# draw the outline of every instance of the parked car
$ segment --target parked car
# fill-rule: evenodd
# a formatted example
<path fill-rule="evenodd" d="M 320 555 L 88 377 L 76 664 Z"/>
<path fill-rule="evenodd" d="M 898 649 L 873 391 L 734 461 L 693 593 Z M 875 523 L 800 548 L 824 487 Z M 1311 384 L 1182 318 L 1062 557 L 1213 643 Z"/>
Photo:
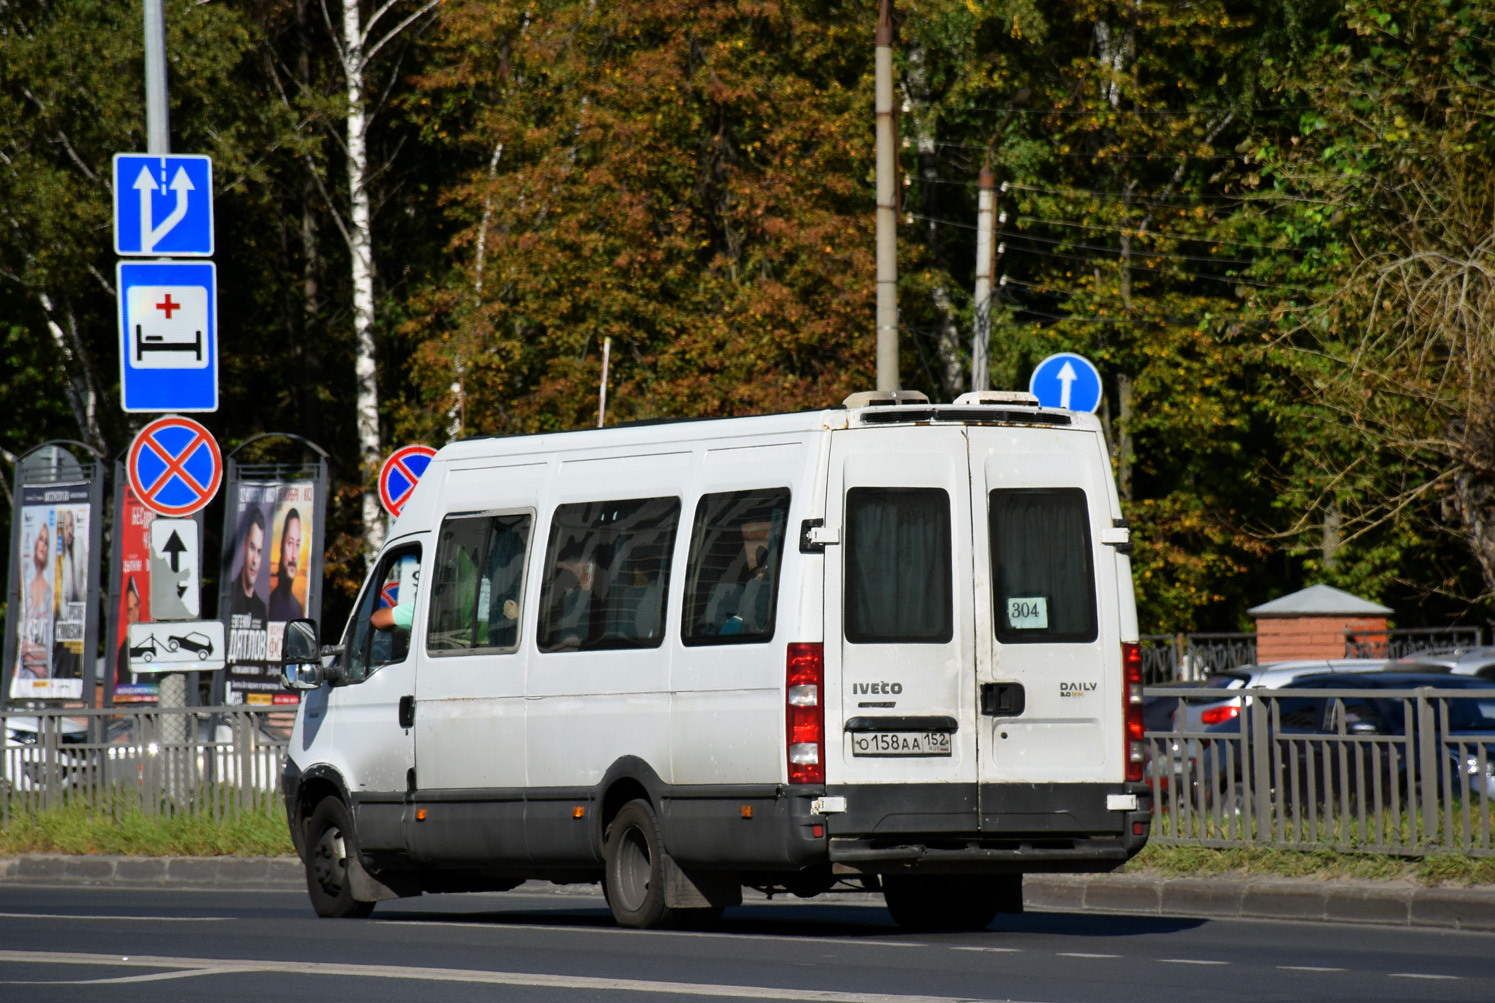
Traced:
<path fill-rule="evenodd" d="M 1457 647 L 1424 652 L 1401 659 L 1398 664 L 1411 663 L 1445 665 L 1452 674 L 1477 676 L 1486 679 L 1495 679 L 1495 646 L 1476 646 L 1468 648 Z"/>
<path fill-rule="evenodd" d="M 1418 781 L 1433 781 L 1442 795 L 1461 796 L 1466 792 L 1484 798 L 1495 797 L 1495 681 L 1447 674 L 1430 679 L 1428 673 L 1375 673 L 1325 673 L 1303 677 L 1277 687 L 1275 726 L 1268 718 L 1267 733 L 1269 741 L 1326 736 L 1324 744 L 1284 741 L 1277 751 L 1292 763 L 1298 798 L 1307 798 L 1311 791 L 1319 803 L 1328 803 L 1342 795 L 1353 797 L 1378 789 L 1384 802 L 1411 800 Z M 1243 717 L 1205 727 L 1201 763 L 1201 786 L 1212 797 L 1250 798 L 1243 760 L 1257 707 L 1247 707 Z M 1441 690 L 1479 691 L 1473 698 L 1448 700 L 1446 725 L 1440 712 L 1435 715 L 1434 745 L 1448 762 L 1447 772 L 1441 762 L 1422 764 L 1422 741 L 1381 741 L 1408 737 L 1407 698 L 1374 696 L 1333 698 L 1314 694 L 1324 690 L 1409 690 L 1431 686 Z"/>
<path fill-rule="evenodd" d="M 43 789 L 51 777 L 66 787 L 75 772 L 84 764 L 84 757 L 79 747 L 87 742 L 87 727 L 84 722 L 69 718 L 58 718 L 59 737 L 55 764 L 49 760 L 45 746 L 42 721 L 36 716 L 15 715 L 3 717 L 4 731 L 3 761 L 0 765 L 0 796 L 13 791 L 35 791 Z"/>
<path fill-rule="evenodd" d="M 168 635 L 167 646 L 170 651 L 174 652 L 182 648 L 192 651 L 200 658 L 205 658 L 211 655 L 213 651 L 213 646 L 209 637 L 199 632 L 190 632 L 184 635 Z"/>
<path fill-rule="evenodd" d="M 1329 673 L 1373 673 L 1388 672 L 1440 674 L 1450 672 L 1447 667 L 1423 661 L 1376 659 L 1315 659 L 1244 665 L 1209 675 L 1200 686 L 1201 694 L 1181 700 L 1174 716 L 1174 731 L 1193 733 L 1237 718 L 1248 699 L 1234 691 L 1256 688 L 1277 689 L 1304 677 Z"/>

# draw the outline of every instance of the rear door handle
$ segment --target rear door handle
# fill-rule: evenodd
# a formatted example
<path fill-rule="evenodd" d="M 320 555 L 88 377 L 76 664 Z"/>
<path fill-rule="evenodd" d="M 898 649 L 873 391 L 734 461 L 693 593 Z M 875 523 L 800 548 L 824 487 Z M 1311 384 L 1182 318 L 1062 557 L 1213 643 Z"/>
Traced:
<path fill-rule="evenodd" d="M 415 715 L 415 700 L 413 695 L 401 696 L 398 707 L 398 718 L 400 727 L 405 728 L 413 727 Z"/>
<path fill-rule="evenodd" d="M 1025 692 L 1023 686 L 1017 683 L 987 683 L 981 685 L 981 711 L 983 715 L 994 716 L 1020 716 L 1025 708 Z"/>

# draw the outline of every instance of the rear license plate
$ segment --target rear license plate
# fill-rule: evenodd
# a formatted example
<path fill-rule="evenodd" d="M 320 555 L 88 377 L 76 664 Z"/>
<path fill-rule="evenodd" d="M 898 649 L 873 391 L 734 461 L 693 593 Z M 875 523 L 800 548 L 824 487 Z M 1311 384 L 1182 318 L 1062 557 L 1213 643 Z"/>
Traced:
<path fill-rule="evenodd" d="M 951 732 L 900 732 L 860 732 L 851 734 L 853 756 L 951 756 Z"/>

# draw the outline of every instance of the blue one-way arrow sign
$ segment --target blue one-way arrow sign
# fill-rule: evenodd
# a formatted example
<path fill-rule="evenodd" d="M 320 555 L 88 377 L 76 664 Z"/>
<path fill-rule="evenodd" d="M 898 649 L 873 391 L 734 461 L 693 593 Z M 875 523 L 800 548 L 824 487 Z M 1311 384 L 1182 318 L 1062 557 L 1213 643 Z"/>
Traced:
<path fill-rule="evenodd" d="M 1042 406 L 1089 412 L 1093 412 L 1098 408 L 1102 394 L 1100 374 L 1091 362 L 1078 354 L 1066 352 L 1052 355 L 1040 362 L 1030 377 L 1030 392 L 1037 396 Z"/>
<path fill-rule="evenodd" d="M 209 257 L 214 253 L 212 205 L 211 158 L 203 155 L 177 155 L 115 154 L 114 162 L 115 253 L 124 256 Z"/>

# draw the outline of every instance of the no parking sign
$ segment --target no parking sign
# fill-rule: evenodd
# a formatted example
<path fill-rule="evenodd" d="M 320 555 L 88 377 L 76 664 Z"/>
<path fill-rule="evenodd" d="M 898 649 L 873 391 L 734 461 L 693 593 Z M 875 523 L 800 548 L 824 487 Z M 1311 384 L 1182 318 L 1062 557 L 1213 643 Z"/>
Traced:
<path fill-rule="evenodd" d="M 131 488 L 141 502 L 156 513 L 171 518 L 188 516 L 205 507 L 217 493 L 222 479 L 223 465 L 218 445 L 212 435 L 197 421 L 178 415 L 169 415 L 152 421 L 136 436 L 129 450 L 127 471 Z"/>
<path fill-rule="evenodd" d="M 436 453 L 435 449 L 422 445 L 408 445 L 397 450 L 387 458 L 381 469 L 378 485 L 381 504 L 390 515 L 398 517 L 404 505 Z"/>

